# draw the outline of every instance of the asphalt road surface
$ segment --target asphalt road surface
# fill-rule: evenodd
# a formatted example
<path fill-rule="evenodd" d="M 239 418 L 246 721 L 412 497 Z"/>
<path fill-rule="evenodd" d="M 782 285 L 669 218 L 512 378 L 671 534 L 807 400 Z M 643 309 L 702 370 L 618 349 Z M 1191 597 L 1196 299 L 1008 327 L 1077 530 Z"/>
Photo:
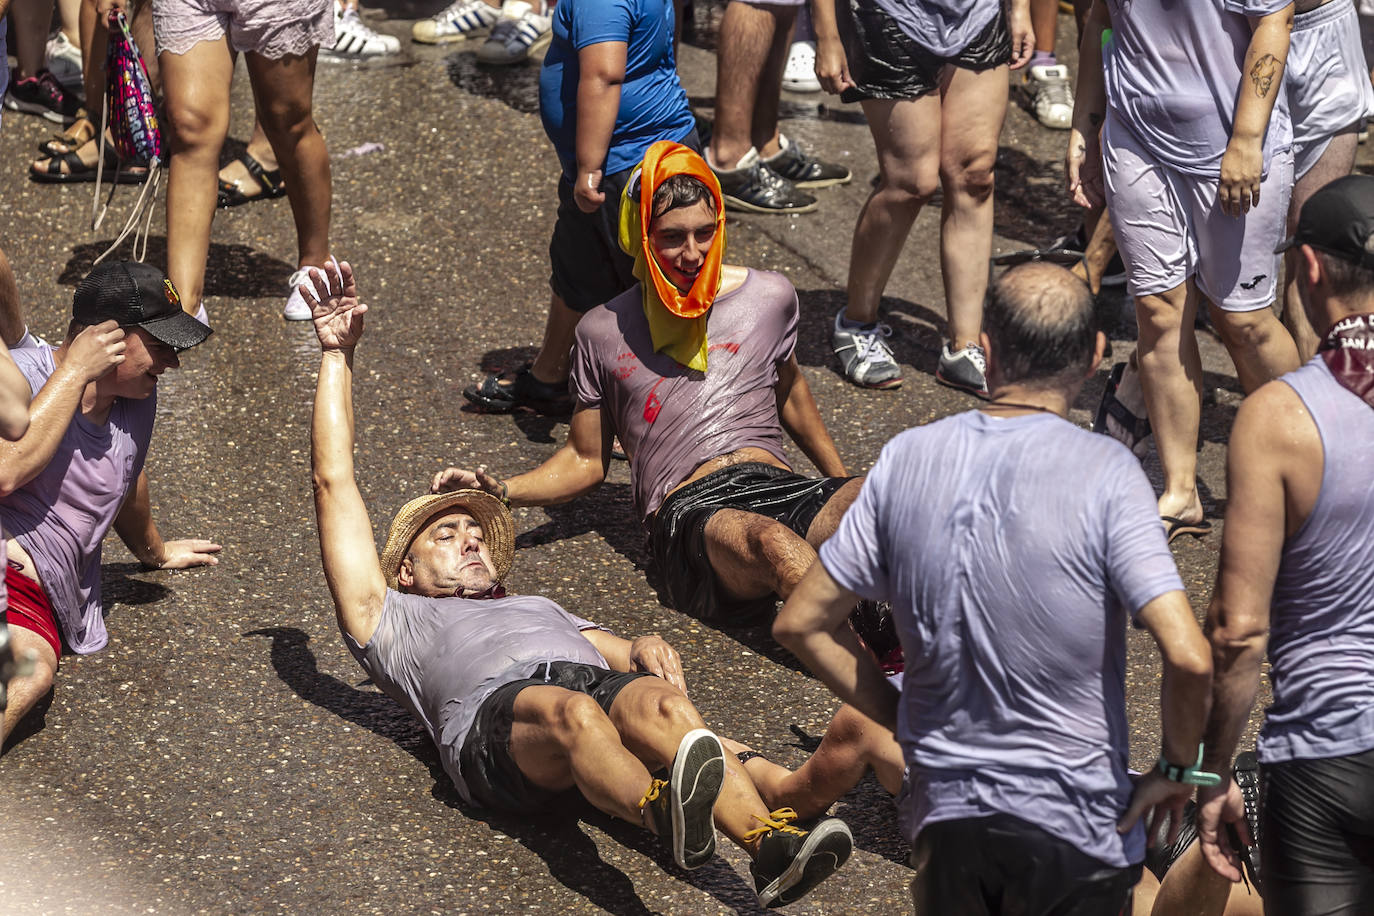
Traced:
<path fill-rule="evenodd" d="M 582 807 L 540 820 L 489 816 L 463 809 L 422 729 L 369 683 L 342 645 L 321 573 L 310 499 L 308 421 L 319 352 L 309 325 L 279 318 L 296 244 L 286 200 L 221 211 L 215 223 L 206 301 L 216 333 L 162 380 L 158 422 L 148 466 L 156 515 L 166 537 L 209 536 L 225 545 L 218 567 L 173 573 L 143 571 L 114 537 L 107 543 L 104 585 L 111 644 L 97 655 L 64 658 L 51 704 L 31 719 L 0 763 L 0 912 L 18 914 L 755 913 L 746 856 L 723 840 L 718 859 L 693 874 L 679 873 L 649 834 Z M 528 360 L 542 332 L 558 165 L 536 117 L 537 64 L 496 71 L 477 67 L 470 47 L 422 48 L 408 42 L 409 20 L 434 10 L 397 3 L 367 13 L 376 26 L 405 38 L 401 61 L 371 67 L 320 63 L 315 103 L 334 161 L 333 251 L 353 262 L 370 315 L 356 371 L 357 473 L 380 539 L 392 512 L 447 464 L 486 464 L 500 475 L 531 467 L 560 444 L 567 427 L 535 415 L 487 416 L 468 412 L 460 391 L 490 370 Z M 843 298 L 851 229 L 877 167 L 861 111 L 824 96 L 786 95 L 784 131 L 855 171 L 852 184 L 820 192 L 821 210 L 801 217 L 731 215 L 728 261 L 784 272 L 799 290 L 802 314 L 798 357 L 851 473 L 863 473 L 895 432 L 971 407 L 971 399 L 933 384 L 943 317 L 937 241 L 938 207 L 921 215 L 882 305 L 907 382 L 898 392 L 866 392 L 844 382 L 828 349 L 828 327 Z M 520 547 L 510 586 L 548 597 L 623 634 L 660 633 L 682 651 L 691 695 L 709 724 L 791 766 L 802 762 L 838 703 L 758 628 L 719 630 L 663 608 L 641 573 L 647 558 L 622 462 L 598 491 L 567 506 L 516 511 Z M 31 185 L 24 173 L 49 123 L 6 112 L 0 139 L 0 241 L 14 263 L 31 326 L 52 341 L 62 336 L 74 286 L 114 233 L 88 231 L 92 188 Z M 1062 190 L 1063 133 L 1044 130 L 1015 102 L 1007 118 L 997 172 L 996 252 L 1036 246 L 1078 222 Z M 892 802 L 870 778 L 835 806 L 858 840 L 851 864 L 789 913 L 907 913 L 909 869 Z M 1217 341 L 1205 339 L 1208 393 L 1200 467 L 1208 510 L 1224 510 L 1223 441 L 1241 395 Z M 1128 682 L 1134 766 L 1150 766 L 1158 752 L 1158 659 L 1147 637 L 1132 632 Z M 1175 553 L 1199 612 L 1209 596 L 1221 534 L 1177 544 Z M 707 49 L 684 45 L 681 71 L 695 109 L 710 118 L 715 60 Z M 237 153 L 251 126 L 251 103 L 240 68 L 229 152 Z M 1105 379 L 1105 368 L 1080 397 L 1072 418 L 1086 426 Z M 158 212 L 148 260 L 165 265 L 165 240 Z M 136 192 L 120 188 L 109 222 L 120 223 Z M 1118 360 L 1130 349 L 1128 319 L 1115 334 Z M 711 10 L 697 15 L 709 45 Z M 1072 42 L 1070 20 L 1062 18 L 1062 47 Z"/>

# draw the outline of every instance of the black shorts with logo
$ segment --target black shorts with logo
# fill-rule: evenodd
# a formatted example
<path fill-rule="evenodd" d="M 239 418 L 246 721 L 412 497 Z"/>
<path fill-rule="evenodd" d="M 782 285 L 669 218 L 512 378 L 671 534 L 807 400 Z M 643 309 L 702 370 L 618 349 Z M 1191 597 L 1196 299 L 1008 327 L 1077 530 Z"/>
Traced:
<path fill-rule="evenodd" d="M 941 57 L 933 54 L 904 32 L 895 20 L 871 0 L 838 0 L 836 6 L 837 24 L 850 75 L 858 87 L 845 90 L 841 95 L 842 102 L 853 102 L 868 99 L 902 100 L 918 98 L 939 89 L 943 69 L 948 66 L 977 71 L 992 69 L 1009 62 L 1012 54 L 1011 40 L 1004 11 L 999 11 L 990 24 L 977 35 L 969 45 L 953 57 Z"/>

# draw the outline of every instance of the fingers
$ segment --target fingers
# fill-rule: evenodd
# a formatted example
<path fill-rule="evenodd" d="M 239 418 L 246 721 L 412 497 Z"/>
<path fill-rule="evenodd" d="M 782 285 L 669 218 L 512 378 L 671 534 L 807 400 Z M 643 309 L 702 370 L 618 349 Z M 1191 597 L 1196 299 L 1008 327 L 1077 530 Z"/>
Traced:
<path fill-rule="evenodd" d="M 1199 845 L 1204 859 L 1213 870 L 1220 876 L 1234 883 L 1240 881 L 1241 877 L 1238 858 L 1228 844 L 1218 844 L 1215 836 L 1204 838 L 1199 836 Z"/>
<path fill-rule="evenodd" d="M 1129 833 L 1141 819 L 1153 806 L 1148 794 L 1138 790 L 1132 794 L 1132 802 L 1117 824 L 1117 833 L 1124 834 Z"/>

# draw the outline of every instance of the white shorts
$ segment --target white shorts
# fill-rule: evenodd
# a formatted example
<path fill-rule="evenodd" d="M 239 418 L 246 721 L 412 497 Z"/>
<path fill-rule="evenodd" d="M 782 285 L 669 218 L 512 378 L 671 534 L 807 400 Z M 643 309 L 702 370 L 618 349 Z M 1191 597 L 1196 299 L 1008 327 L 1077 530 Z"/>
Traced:
<path fill-rule="evenodd" d="M 1238 219 L 1224 213 L 1217 202 L 1219 178 L 1186 174 L 1160 164 L 1110 113 L 1103 129 L 1104 183 L 1109 213 L 1120 253 L 1127 270 L 1128 291 L 1135 297 L 1163 293 L 1193 278 L 1201 292 L 1213 303 L 1226 311 L 1248 311 L 1269 306 L 1275 299 L 1280 260 L 1273 250 L 1284 239 L 1287 211 L 1293 183 L 1293 160 L 1291 151 L 1272 154 L 1268 174 L 1261 182 L 1260 204 Z"/>
<path fill-rule="evenodd" d="M 1295 178 L 1301 178 L 1318 161 L 1335 135 L 1374 115 L 1374 93 L 1361 44 L 1359 22 L 1352 0 L 1334 0 L 1320 7 L 1295 17 L 1285 79 L 1294 134 L 1294 158 Z"/>
<path fill-rule="evenodd" d="M 227 35 L 233 51 L 253 53 L 272 59 L 305 55 L 313 48 L 332 45 L 334 41 L 334 10 L 332 0 L 153 0 L 154 32 L 158 53 L 184 54 L 200 41 L 216 41 Z"/>

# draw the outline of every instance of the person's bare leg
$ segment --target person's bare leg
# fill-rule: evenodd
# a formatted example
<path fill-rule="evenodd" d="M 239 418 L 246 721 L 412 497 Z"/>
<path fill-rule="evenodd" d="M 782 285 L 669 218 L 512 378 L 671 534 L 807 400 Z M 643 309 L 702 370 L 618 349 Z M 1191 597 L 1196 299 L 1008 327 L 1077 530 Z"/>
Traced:
<path fill-rule="evenodd" d="M 979 72 L 955 68 L 942 92 L 940 175 L 943 190 L 941 224 L 941 261 L 952 350 L 978 341 L 991 254 L 994 212 L 994 169 L 1000 133 L 1007 106 L 1008 84 L 1006 66 Z"/>
<path fill-rule="evenodd" d="M 548 384 L 564 383 L 568 379 L 570 371 L 571 352 L 575 342 L 575 330 L 583 314 L 570 309 L 561 297 L 553 292 L 540 350 L 532 363 L 531 372 L 536 380 Z"/>
<path fill-rule="evenodd" d="M 254 53 L 246 54 L 246 62 L 252 85 L 258 118 L 279 162 L 296 226 L 298 246 L 298 267 L 326 265 L 329 257 L 329 233 L 332 199 L 330 164 L 326 145 L 314 121 L 312 104 L 316 49 L 304 55 L 270 59 Z"/>
<path fill-rule="evenodd" d="M 229 123 L 229 93 L 234 63 L 226 37 L 196 43 L 184 54 L 163 53 L 159 56 L 166 79 L 165 105 L 172 128 L 170 135 L 170 165 L 167 189 L 168 276 L 180 293 L 183 309 L 194 316 L 201 304 L 212 222 L 217 204 L 218 158 Z"/>
<path fill-rule="evenodd" d="M 1088 240 L 1083 257 L 1070 271 L 1084 281 L 1095 295 L 1101 291 L 1101 281 L 1107 266 L 1116 254 L 1117 250 L 1113 228 L 1104 208 L 1086 212 L 1084 219 L 1085 230 Z"/>
<path fill-rule="evenodd" d="M 1232 887 L 1231 882 L 1217 874 L 1202 856 L 1200 844 L 1195 842 L 1170 866 L 1161 883 L 1151 913 L 1161 916 L 1221 916 L 1229 912 L 1228 903 Z"/>
<path fill-rule="evenodd" d="M 778 123 L 781 87 L 797 13 L 798 6 L 769 5 L 765 8 L 773 17 L 773 32 L 764 67 L 760 74 L 755 94 L 750 131 L 751 142 L 765 160 L 781 152 Z"/>
<path fill-rule="evenodd" d="M 144 1 L 136 6 L 129 24 L 131 32 L 143 58 L 153 93 L 160 98 L 163 91 L 159 61 L 155 51 L 156 47 L 152 11 L 154 3 Z M 105 62 L 105 51 L 101 50 L 97 65 L 103 69 Z M 98 110 L 98 104 L 94 110 Z"/>
<path fill-rule="evenodd" d="M 59 15 L 61 23 L 61 30 L 72 44 L 80 48 L 80 30 L 79 23 L 82 0 L 58 0 Z"/>
<path fill-rule="evenodd" d="M 1160 883 L 1153 873 L 1146 869 L 1142 869 L 1141 879 L 1134 888 L 1131 916 L 1152 916 L 1153 905 L 1160 888 Z"/>
<path fill-rule="evenodd" d="M 1238 378 L 1245 393 L 1250 393 L 1265 383 L 1300 366 L 1298 352 L 1293 338 L 1268 306 L 1244 312 L 1224 311 L 1209 302 L 1209 312 L 1212 322 L 1233 360 Z"/>
<path fill-rule="evenodd" d="M 1057 23 L 1059 8 L 1059 0 L 1030 0 L 1030 13 L 1031 23 L 1035 36 L 1035 51 L 1044 53 L 1055 54 Z"/>
<path fill-rule="evenodd" d="M 1137 359 L 1142 389 L 1164 475 L 1164 490 L 1158 501 L 1159 513 L 1195 523 L 1204 517 L 1196 485 L 1196 449 L 1201 407 L 1202 369 L 1194 328 L 1198 296 L 1191 279 L 1164 293 L 1136 298 L 1136 307 L 1139 336 Z"/>
<path fill-rule="evenodd" d="M 22 307 L 16 279 L 9 261 L 3 250 L 0 250 L 0 338 L 6 347 L 12 347 L 19 342 L 27 330 L 22 311 Z"/>
<path fill-rule="evenodd" d="M 18 724 L 51 689 L 58 664 L 57 657 L 48 641 L 31 630 L 21 627 L 9 627 L 11 645 L 17 657 L 23 657 L 32 652 L 35 660 L 34 670 L 27 676 L 12 679 L 8 684 L 7 705 L 3 719 L 3 733 L 0 737 L 0 749 Z"/>
<path fill-rule="evenodd" d="M 862 486 L 863 478 L 856 478 L 847 482 L 834 493 L 812 520 L 806 532 L 806 540 L 816 550 L 835 532 L 845 512 L 857 497 Z"/>
<path fill-rule="evenodd" d="M 760 82 L 768 61 L 776 21 L 769 9 L 751 5 L 740 0 L 730 0 L 720 24 L 714 123 L 708 151 L 712 164 L 721 169 L 732 169 L 750 149 L 755 107 L 759 94 Z"/>
<path fill-rule="evenodd" d="M 255 118 L 252 133 L 246 147 L 246 153 L 258 162 L 266 173 L 279 169 L 278 162 L 260 122 Z M 249 198 L 257 196 L 262 192 L 258 180 L 248 172 L 247 168 L 239 159 L 234 159 L 223 167 L 218 174 L 220 180 L 238 184 L 241 191 L 246 191 Z"/>
<path fill-rule="evenodd" d="M 45 67 L 46 44 L 54 7 L 53 0 L 11 0 L 7 17 L 9 25 L 8 47 L 10 52 L 15 55 L 17 64 L 13 76 L 15 80 L 31 78 Z"/>
<path fill-rule="evenodd" d="M 1358 131 L 1353 127 L 1333 137 L 1324 152 L 1305 174 L 1296 181 L 1291 198 L 1287 221 L 1287 233 L 1290 237 L 1295 230 L 1302 205 L 1320 188 L 1331 181 L 1349 174 L 1353 168 L 1358 148 Z M 1297 251 L 1289 250 L 1284 255 L 1283 322 L 1295 341 L 1300 361 L 1305 362 L 1314 356 L 1320 342 L 1316 331 L 1312 328 L 1300 301 L 1297 288 Z"/>
<path fill-rule="evenodd" d="M 879 180 L 861 209 L 852 238 L 845 317 L 852 322 L 869 323 L 876 321 L 880 299 L 907 239 L 914 220 L 939 187 L 940 129 L 940 96 L 935 92 L 913 100 L 864 100 L 861 104 L 874 141 L 879 167 Z"/>
<path fill-rule="evenodd" d="M 707 557 L 719 585 L 728 595 L 737 600 L 748 600 L 775 594 L 786 599 L 817 557 L 815 549 L 785 525 L 764 516 L 738 509 L 723 509 L 714 513 L 706 524 L 704 532 Z"/>

